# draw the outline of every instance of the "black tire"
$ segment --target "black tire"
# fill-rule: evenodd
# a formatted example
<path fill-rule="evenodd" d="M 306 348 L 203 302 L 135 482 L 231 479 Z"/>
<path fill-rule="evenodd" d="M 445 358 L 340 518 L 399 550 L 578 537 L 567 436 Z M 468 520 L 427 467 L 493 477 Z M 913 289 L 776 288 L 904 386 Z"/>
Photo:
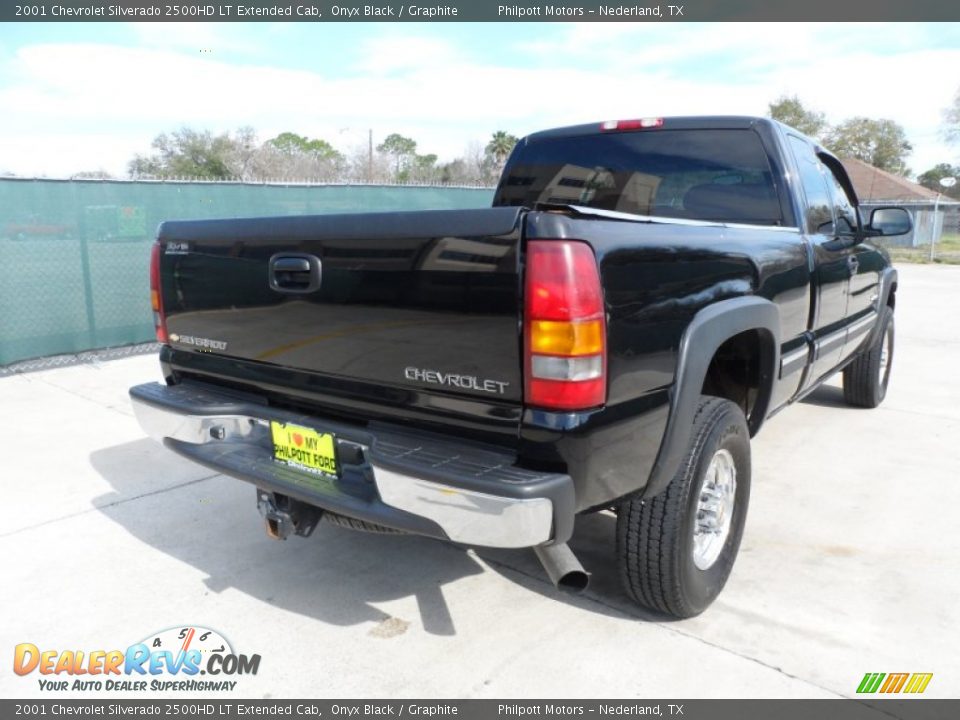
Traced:
<path fill-rule="evenodd" d="M 894 350 L 894 314 L 892 308 L 885 306 L 880 316 L 880 331 L 877 338 L 873 344 L 859 353 L 855 358 L 843 371 L 843 392 L 845 402 L 852 406 L 866 408 L 875 408 L 884 400 L 889 382 Z M 883 363 L 884 351 L 886 349 L 886 364 Z"/>
<path fill-rule="evenodd" d="M 706 609 L 720 593 L 729 576 L 739 548 L 748 506 L 751 474 L 749 432 L 742 410 L 731 401 L 714 397 L 702 397 L 693 423 L 690 445 L 678 472 L 664 492 L 655 497 L 646 499 L 637 498 L 621 503 L 617 521 L 617 555 L 622 583 L 628 595 L 637 603 L 650 609 L 679 618 L 693 617 Z M 736 481 L 729 530 L 718 556 L 706 569 L 700 569 L 694 561 L 694 531 L 697 526 L 698 506 L 708 467 L 721 449 L 732 459 Z"/>

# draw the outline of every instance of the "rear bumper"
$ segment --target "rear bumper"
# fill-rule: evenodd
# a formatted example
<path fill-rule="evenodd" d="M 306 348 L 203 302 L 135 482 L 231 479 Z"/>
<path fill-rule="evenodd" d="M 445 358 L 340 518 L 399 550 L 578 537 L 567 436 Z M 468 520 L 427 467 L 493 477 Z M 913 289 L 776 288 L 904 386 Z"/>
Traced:
<path fill-rule="evenodd" d="M 505 451 L 384 425 L 360 427 L 271 407 L 254 398 L 240 396 L 207 385 L 186 382 L 172 387 L 151 382 L 129 390 L 135 414 L 143 430 L 175 452 L 217 471 L 338 514 L 400 530 L 471 545 L 508 548 L 528 547 L 567 541 L 572 533 L 575 502 L 573 484 L 569 475 L 525 470 L 514 465 L 515 458 Z M 303 473 L 273 460 L 270 420 L 299 424 L 335 436 L 340 476 L 335 479 Z"/>

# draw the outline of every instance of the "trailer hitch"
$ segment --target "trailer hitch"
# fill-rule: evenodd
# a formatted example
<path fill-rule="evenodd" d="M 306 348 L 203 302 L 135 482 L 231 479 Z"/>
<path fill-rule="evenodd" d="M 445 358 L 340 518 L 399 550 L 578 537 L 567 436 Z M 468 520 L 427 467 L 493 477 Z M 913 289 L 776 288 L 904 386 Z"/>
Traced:
<path fill-rule="evenodd" d="M 273 539 L 284 540 L 292 533 L 299 536 L 306 537 L 311 535 L 323 514 L 323 510 L 281 494 L 258 489 L 257 494 L 257 503 L 258 509 L 266 524 L 267 535 Z"/>

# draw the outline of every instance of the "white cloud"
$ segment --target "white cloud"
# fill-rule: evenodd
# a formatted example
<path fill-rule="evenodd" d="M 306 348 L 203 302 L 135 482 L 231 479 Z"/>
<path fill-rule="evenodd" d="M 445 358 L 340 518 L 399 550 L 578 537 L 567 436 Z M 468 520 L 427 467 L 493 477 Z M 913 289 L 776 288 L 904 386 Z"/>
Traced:
<path fill-rule="evenodd" d="M 79 135 L 75 133 L 24 132 L 13 135 L 0 132 L 0 171 L 26 175 L 46 176 L 59 178 L 68 177 L 80 171 L 106 170 L 117 176 L 122 176 L 128 160 L 136 153 L 144 150 L 143 138 L 139 134 L 93 133 Z"/>
<path fill-rule="evenodd" d="M 247 43 L 238 40 L 231 32 L 229 24 L 202 22 L 137 22 L 127 24 L 132 29 L 138 45 L 142 47 L 185 50 L 192 52 L 225 50 L 238 51 L 249 51 L 254 48 Z"/>
<path fill-rule="evenodd" d="M 916 149 L 910 164 L 917 171 L 960 154 L 945 148 L 938 137 L 942 108 L 949 104 L 956 88 L 937 70 L 960 66 L 960 49 L 927 49 L 921 31 L 910 25 L 857 27 L 751 23 L 695 26 L 596 23 L 565 26 L 558 39 L 505 50 L 496 62 L 480 62 L 443 39 L 390 35 L 363 42 L 360 62 L 348 68 L 343 57 L 305 69 L 278 68 L 263 64 L 233 64 L 176 48 L 226 41 L 219 27 L 176 26 L 174 36 L 141 27 L 142 48 L 94 44 L 48 44 L 23 47 L 0 72 L 0 107 L 17 109 L 0 115 L 0 146 L 5 168 L 23 174 L 64 174 L 102 167 L 120 175 L 133 152 L 146 152 L 154 135 L 183 125 L 220 131 L 251 124 L 265 138 L 287 129 L 327 139 L 343 148 L 360 143 L 363 128 L 374 128 L 375 142 L 394 131 L 417 139 L 421 149 L 448 159 L 459 155 L 469 140 L 484 140 L 498 128 L 521 134 L 552 126 L 640 115 L 711 114 L 764 114 L 768 102 L 782 94 L 797 95 L 810 106 L 824 110 L 834 122 L 855 114 L 890 118 L 904 125 Z"/>
<path fill-rule="evenodd" d="M 362 44 L 363 60 L 355 67 L 359 72 L 376 76 L 392 74 L 403 71 L 441 65 L 459 64 L 464 62 L 463 56 L 453 44 L 445 40 L 431 37 L 389 36 L 367 40 Z"/>
<path fill-rule="evenodd" d="M 960 66 L 960 26 L 952 25 L 944 31 L 957 39 L 945 49 L 931 49 L 930 27 L 907 23 L 867 24 L 753 23 L 695 24 L 622 24 L 614 34 L 602 41 L 603 24 L 569 26 L 559 39 L 520 47 L 544 63 L 561 56 L 574 66 L 580 58 L 613 68 L 612 72 L 621 77 L 654 77 L 662 82 L 638 84 L 630 99 L 639 106 L 639 114 L 766 114 L 768 103 L 781 95 L 797 95 L 809 107 L 822 110 L 833 124 L 855 115 L 892 119 L 904 126 L 915 149 L 909 164 L 917 171 L 960 156 L 960 149 L 946 147 L 940 136 L 943 109 L 951 103 L 957 78 L 946 69 Z"/>

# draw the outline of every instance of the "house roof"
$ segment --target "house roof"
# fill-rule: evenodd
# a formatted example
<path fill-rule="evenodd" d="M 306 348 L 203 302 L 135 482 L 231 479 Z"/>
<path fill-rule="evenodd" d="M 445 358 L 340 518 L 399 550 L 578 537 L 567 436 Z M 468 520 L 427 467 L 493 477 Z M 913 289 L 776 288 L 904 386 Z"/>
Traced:
<path fill-rule="evenodd" d="M 893 201 L 928 202 L 933 203 L 937 198 L 938 193 L 914 182 L 877 168 L 857 159 L 847 158 L 841 160 L 850 178 L 858 197 L 862 202 Z M 941 195 L 940 203 L 950 203 L 951 199 Z"/>

